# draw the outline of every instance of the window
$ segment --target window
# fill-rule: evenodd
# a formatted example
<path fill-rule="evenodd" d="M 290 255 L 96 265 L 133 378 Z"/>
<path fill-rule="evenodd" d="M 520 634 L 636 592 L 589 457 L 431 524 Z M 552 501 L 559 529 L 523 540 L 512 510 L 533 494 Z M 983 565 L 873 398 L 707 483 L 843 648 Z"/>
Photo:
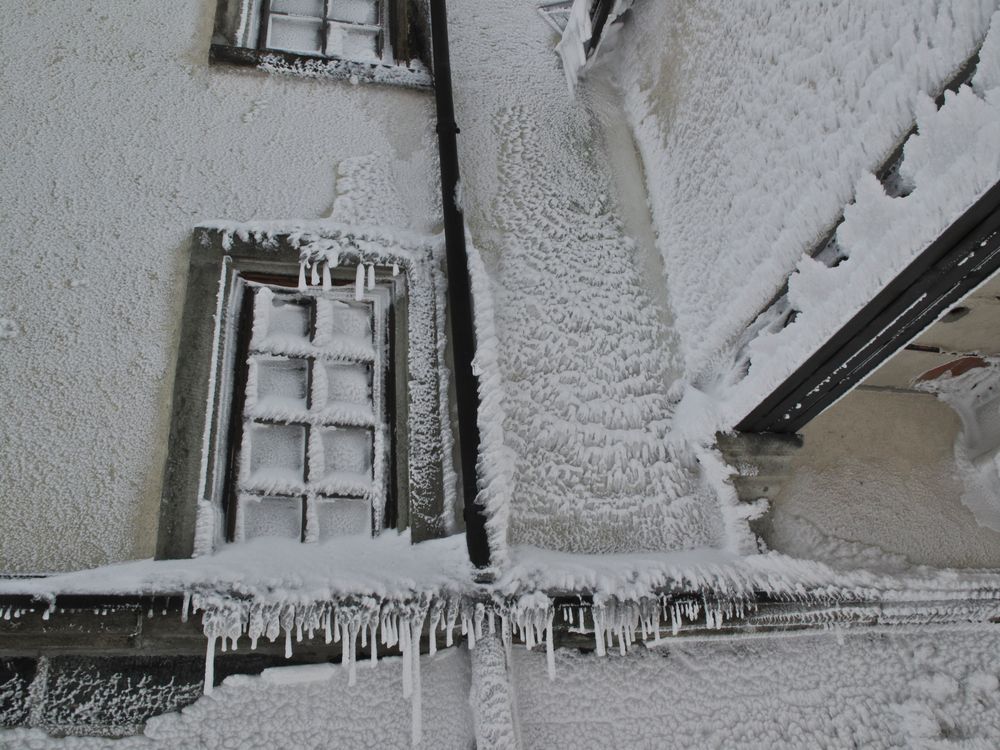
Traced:
<path fill-rule="evenodd" d="M 383 10 L 380 0 L 271 0 L 265 3 L 263 23 L 265 48 L 290 52 L 366 62 L 378 62 L 382 59 L 384 40 L 382 18 Z"/>
<path fill-rule="evenodd" d="M 236 453 L 227 494 L 230 539 L 240 541 L 261 536 L 280 536 L 315 542 L 343 535 L 369 534 L 382 528 L 389 488 L 386 454 L 391 448 L 385 404 L 388 347 L 386 290 L 372 290 L 364 299 L 356 301 L 353 287 L 300 291 L 250 281 L 246 290 L 237 353 L 233 416 Z"/>
<path fill-rule="evenodd" d="M 262 536 L 321 543 L 348 535 L 377 535 L 385 529 L 409 529 L 413 542 L 443 536 L 460 524 L 461 504 L 454 460 L 444 333 L 444 279 L 440 263 L 441 239 L 409 236 L 404 247 L 391 237 L 342 227 L 314 234 L 294 228 L 289 231 L 206 227 L 195 231 L 172 402 L 172 418 L 160 514 L 158 557 L 186 557 Z"/>
<path fill-rule="evenodd" d="M 257 65 L 273 70 L 317 77 L 324 76 L 385 83 L 416 88 L 432 88 L 432 79 L 426 63 L 429 58 L 427 5 L 417 0 L 217 0 L 218 4 L 210 57 L 212 61 Z"/>

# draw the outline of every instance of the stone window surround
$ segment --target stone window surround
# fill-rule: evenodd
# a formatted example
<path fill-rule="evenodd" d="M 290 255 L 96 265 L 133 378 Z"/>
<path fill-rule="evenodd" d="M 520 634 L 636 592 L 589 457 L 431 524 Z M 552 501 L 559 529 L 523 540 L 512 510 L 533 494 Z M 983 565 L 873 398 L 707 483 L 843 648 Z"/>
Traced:
<path fill-rule="evenodd" d="M 393 240 L 360 231 L 355 245 L 352 227 L 326 227 L 311 233 L 294 228 L 264 232 L 214 225 L 196 228 L 191 252 L 171 410 L 171 427 L 164 475 L 156 558 L 165 559 L 212 553 L 225 545 L 227 525 L 223 505 L 225 476 L 231 458 L 228 438 L 233 379 L 236 316 L 242 274 L 298 275 L 303 261 L 314 263 L 324 258 L 322 248 L 335 242 L 339 261 L 329 270 L 335 279 L 354 279 L 358 263 L 374 264 L 376 286 L 389 292 L 395 390 L 394 447 L 396 465 L 397 529 L 409 528 L 414 542 L 447 535 L 461 514 L 454 512 L 461 502 L 453 489 L 457 481 L 451 453 L 452 439 L 444 325 L 444 285 L 440 240 L 415 236 L 405 248 Z"/>

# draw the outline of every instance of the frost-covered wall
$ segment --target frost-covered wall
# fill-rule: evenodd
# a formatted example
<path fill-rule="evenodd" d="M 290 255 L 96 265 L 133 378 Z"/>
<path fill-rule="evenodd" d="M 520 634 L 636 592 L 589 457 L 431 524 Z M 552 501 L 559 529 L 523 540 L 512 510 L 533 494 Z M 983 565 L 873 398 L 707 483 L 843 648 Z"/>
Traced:
<path fill-rule="evenodd" d="M 987 625 L 973 628 L 938 628 L 915 632 L 905 630 L 841 634 L 829 633 L 770 637 L 745 637 L 727 641 L 672 643 L 654 651 L 597 658 L 563 650 L 557 652 L 555 683 L 548 679 L 544 655 L 520 650 L 514 651 L 513 678 L 523 748 L 562 747 L 589 748 L 661 746 L 667 737 L 688 748 L 741 747 L 765 748 L 846 747 L 884 748 L 995 747 L 1000 740 L 1000 681 L 996 662 L 982 656 L 1000 644 L 1000 628 Z"/>
<path fill-rule="evenodd" d="M 916 0 L 912 2 L 824 3 L 755 0 L 743 3 L 638 2 L 625 22 L 620 72 L 628 108 L 647 171 L 648 187 L 687 377 L 702 385 L 712 380 L 720 369 L 731 362 L 733 341 L 779 290 L 800 259 L 826 235 L 854 195 L 860 178 L 885 160 L 912 124 L 927 94 L 936 95 L 972 55 L 985 36 L 997 0 Z"/>
<path fill-rule="evenodd" d="M 554 48 L 555 38 L 530 1 L 477 0 L 451 4 L 449 10 L 466 217 L 491 290 L 495 351 L 479 354 L 495 361 L 496 371 L 486 378 L 501 392 L 486 397 L 489 414 L 486 502 L 496 518 L 509 509 L 509 523 L 492 538 L 496 560 L 503 562 L 505 541 L 585 553 L 720 547 L 735 541 L 716 495 L 704 483 L 690 445 L 671 435 L 673 408 L 681 393 L 673 386 L 670 338 L 659 297 L 660 278 L 645 273 L 644 248 L 629 220 L 629 198 L 609 164 L 615 158 L 595 111 L 621 104 L 600 93 L 571 98 Z M 617 135 L 630 139 L 623 122 Z"/>
<path fill-rule="evenodd" d="M 384 214 L 423 231 L 434 217 L 435 159 L 429 95 L 395 89 L 283 77 L 207 65 L 215 0 L 133 0 L 99 4 L 17 0 L 0 28 L 3 152 L 0 158 L 0 236 L 6 265 L 0 281 L 0 507 L 0 572 L 45 572 L 153 555 L 170 396 L 191 228 L 212 219 L 315 218 L 327 215 L 334 201 L 337 165 L 345 159 L 375 156 L 390 163 L 402 202 Z M 361 187 L 354 202 L 385 200 L 379 191 Z"/>
<path fill-rule="evenodd" d="M 144 735 L 119 739 L 91 737 L 52 738 L 38 730 L 0 730 L 0 747 L 4 750 L 118 750 L 207 748 L 244 748 L 251 750 L 278 748 L 365 747 L 399 748 L 411 746 L 411 702 L 402 698 L 403 671 L 400 658 L 384 659 L 377 669 L 358 669 L 357 683 L 349 686 L 347 670 L 336 664 L 321 664 L 268 669 L 258 676 L 229 676 L 213 693 L 179 712 L 163 714 L 148 721 Z M 426 697 L 421 708 L 431 742 L 420 745 L 452 750 L 471 747 L 475 743 L 468 700 L 470 679 L 468 652 L 457 648 L 422 658 L 421 674 Z"/>

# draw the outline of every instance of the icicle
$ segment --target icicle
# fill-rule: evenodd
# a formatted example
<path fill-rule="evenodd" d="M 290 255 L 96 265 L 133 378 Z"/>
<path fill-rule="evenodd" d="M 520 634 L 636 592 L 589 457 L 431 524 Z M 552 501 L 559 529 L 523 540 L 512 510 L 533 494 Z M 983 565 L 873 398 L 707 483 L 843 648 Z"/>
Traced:
<path fill-rule="evenodd" d="M 359 628 L 353 624 L 349 629 L 349 638 L 347 654 L 348 654 L 348 668 L 349 672 L 348 683 L 350 687 L 356 685 L 356 652 L 358 632 Z"/>
<path fill-rule="evenodd" d="M 409 653 L 409 648 L 412 644 L 408 638 L 402 638 L 399 642 L 401 652 L 403 659 L 402 667 L 403 697 L 407 698 L 411 697 L 413 688 L 412 677 L 412 659 Z M 402 623 L 404 631 L 408 630 L 408 618 L 404 618 Z"/>
<path fill-rule="evenodd" d="M 467 638 L 467 643 L 469 650 L 474 650 L 476 645 L 476 630 L 474 624 L 470 621 L 467 622 L 467 618 L 463 617 L 463 634 L 465 634 Z"/>
<path fill-rule="evenodd" d="M 553 636 L 553 627 L 551 617 L 546 627 L 546 651 L 548 674 L 550 680 L 554 680 L 556 675 Z"/>
<path fill-rule="evenodd" d="M 220 650 L 222 653 L 226 653 L 227 649 L 227 644 L 228 638 L 224 635 L 221 639 Z"/>
<path fill-rule="evenodd" d="M 298 279 L 298 289 L 303 292 L 306 288 L 305 261 L 301 261 L 300 264 Z"/>
<path fill-rule="evenodd" d="M 350 664 L 348 664 L 350 644 L 350 626 L 345 622 L 340 624 L 341 639 L 340 637 L 343 659 L 342 657 L 343 666 L 350 669 Z"/>
<path fill-rule="evenodd" d="M 324 617 L 324 640 L 326 644 L 330 644 L 332 640 L 331 623 L 331 613 L 327 612 Z"/>
<path fill-rule="evenodd" d="M 392 269 L 392 276 L 395 277 L 399 275 L 399 268 L 398 264 L 394 263 L 393 262 Z"/>
<path fill-rule="evenodd" d="M 440 624 L 441 618 L 441 614 L 440 607 L 435 607 L 431 612 L 428 630 L 429 634 L 429 654 L 432 656 L 436 654 L 437 648 L 437 636 L 436 632 Z"/>
<path fill-rule="evenodd" d="M 496 633 L 495 622 L 495 616 L 494 612 L 491 608 L 488 614 L 488 625 L 489 633 L 492 635 Z"/>
<path fill-rule="evenodd" d="M 367 286 L 369 290 L 374 289 L 375 287 L 375 269 L 374 264 L 370 264 L 368 267 Z"/>
<path fill-rule="evenodd" d="M 296 642 L 301 643 L 303 639 L 302 624 L 302 620 L 296 621 Z"/>
<path fill-rule="evenodd" d="M 329 291 L 332 287 L 332 280 L 329 262 L 323 264 L 322 271 L 322 287 L 324 291 Z"/>
<path fill-rule="evenodd" d="M 211 634 L 208 639 L 205 665 L 203 693 L 207 695 L 212 693 L 214 686 L 214 655 L 216 636 Z"/>
<path fill-rule="evenodd" d="M 318 286 L 320 283 L 320 276 L 319 274 L 318 263 L 313 262 L 311 266 L 310 284 L 313 286 Z"/>
<path fill-rule="evenodd" d="M 285 639 L 285 658 L 290 659 L 292 655 L 292 633 L 290 628 L 286 628 L 285 631 L 286 638 Z"/>
<path fill-rule="evenodd" d="M 599 656 L 606 656 L 605 641 L 605 635 L 603 621 L 603 613 L 599 613 L 595 608 L 592 612 L 592 616 L 594 624 L 594 629 L 596 652 Z"/>
<path fill-rule="evenodd" d="M 339 612 L 335 611 L 334 613 L 333 630 L 333 642 L 336 643 L 340 642 L 340 638 L 341 634 L 339 622 Z"/>
<path fill-rule="evenodd" d="M 181 617 L 181 622 L 185 624 L 188 620 L 189 614 L 189 609 L 191 602 L 191 593 L 185 593 L 182 604 Z"/>
<path fill-rule="evenodd" d="M 411 742 L 414 747 L 422 741 L 422 697 L 420 663 L 420 651 L 419 646 L 422 623 L 419 619 L 411 624 L 411 633 L 407 633 L 412 639 L 410 651 L 412 662 L 412 683 L 411 722 Z"/>
<path fill-rule="evenodd" d="M 378 651 L 376 637 L 376 632 L 377 624 L 374 620 L 369 624 L 370 634 L 369 640 L 370 644 L 370 658 L 371 666 L 373 669 L 377 667 L 378 659 Z"/>
<path fill-rule="evenodd" d="M 363 264 L 359 263 L 357 267 L 355 287 L 355 300 L 359 301 L 363 300 L 364 296 L 365 269 Z"/>

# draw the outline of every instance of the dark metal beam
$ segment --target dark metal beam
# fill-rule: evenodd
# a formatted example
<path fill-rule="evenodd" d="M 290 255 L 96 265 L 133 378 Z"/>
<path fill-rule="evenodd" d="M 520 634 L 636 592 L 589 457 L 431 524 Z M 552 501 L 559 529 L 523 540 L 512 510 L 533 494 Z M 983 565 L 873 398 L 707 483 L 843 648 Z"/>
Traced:
<path fill-rule="evenodd" d="M 999 181 L 813 355 L 742 420 L 735 429 L 745 432 L 796 432 L 857 384 L 873 370 L 935 321 L 940 314 L 1000 269 L 1000 185 Z"/>

